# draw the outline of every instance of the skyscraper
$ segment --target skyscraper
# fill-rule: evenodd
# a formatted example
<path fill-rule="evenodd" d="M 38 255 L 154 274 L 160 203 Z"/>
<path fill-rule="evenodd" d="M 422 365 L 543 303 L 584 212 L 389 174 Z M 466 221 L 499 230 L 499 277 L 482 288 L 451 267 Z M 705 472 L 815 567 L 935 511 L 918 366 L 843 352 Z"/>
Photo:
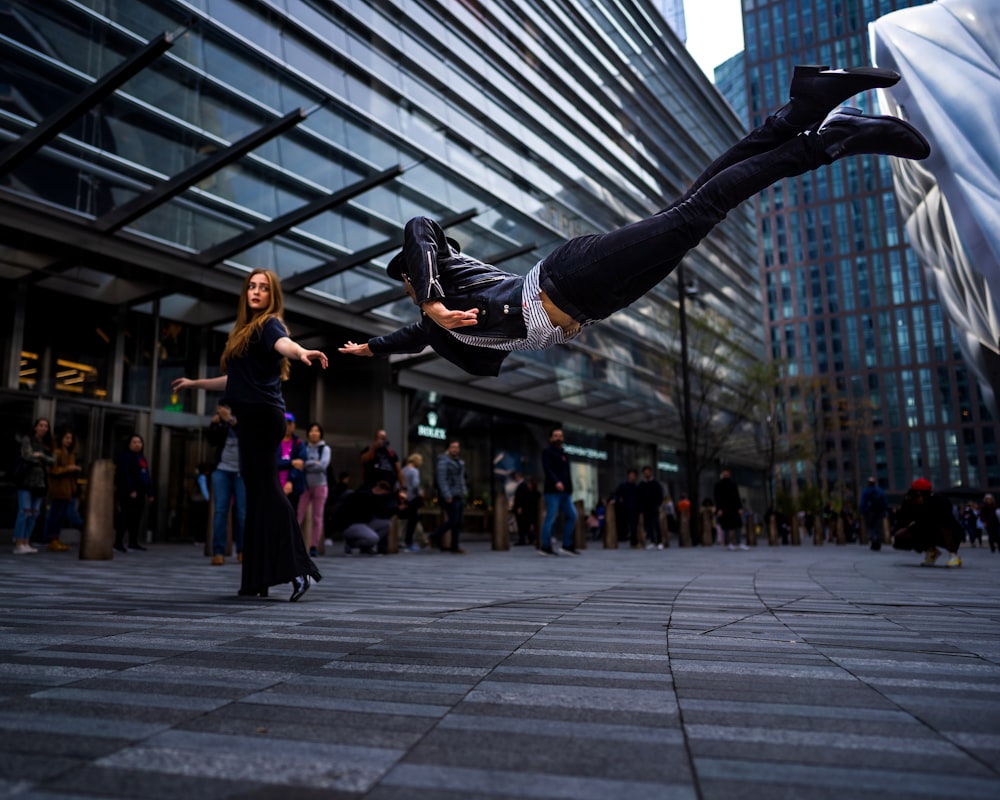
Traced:
<path fill-rule="evenodd" d="M 683 0 L 653 0 L 654 4 L 682 43 L 686 43 L 687 37 L 684 4 Z"/>
<path fill-rule="evenodd" d="M 888 491 L 901 494 L 916 475 L 926 476 L 939 488 L 1000 486 L 1000 472 L 989 409 L 963 361 L 953 331 L 906 238 L 887 159 L 872 156 L 837 163 L 825 169 L 779 183 L 757 198 L 759 252 L 766 310 L 765 326 L 771 356 L 784 370 L 781 438 L 788 457 L 781 484 L 794 491 L 812 484 L 850 506 L 856 502 L 862 481 L 870 474 Z M 751 127 L 786 100 L 793 65 L 802 63 L 850 66 L 870 63 L 867 23 L 893 10 L 923 4 L 920 0 L 799 0 L 779 2 L 744 3 L 746 85 Z M 869 112 L 876 110 L 876 98 L 871 93 L 851 101 Z"/>

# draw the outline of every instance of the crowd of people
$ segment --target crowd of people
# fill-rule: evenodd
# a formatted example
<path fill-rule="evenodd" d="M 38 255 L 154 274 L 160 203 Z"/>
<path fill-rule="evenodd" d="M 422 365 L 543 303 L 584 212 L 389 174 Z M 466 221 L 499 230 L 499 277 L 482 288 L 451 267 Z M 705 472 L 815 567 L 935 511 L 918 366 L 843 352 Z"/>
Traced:
<path fill-rule="evenodd" d="M 352 488 L 350 470 L 331 477 L 332 454 L 320 422 L 309 422 L 304 440 L 296 434 L 294 414 L 283 410 L 275 423 L 271 474 L 251 475 L 251 486 L 273 485 L 274 494 L 259 493 L 254 504 L 246 479 L 246 464 L 241 455 L 240 418 L 231 406 L 221 401 L 204 432 L 213 456 L 198 473 L 205 499 L 211 503 L 210 545 L 212 565 L 223 565 L 229 551 L 245 566 L 248 512 L 255 505 L 284 535 L 255 526 L 249 546 L 258 548 L 256 563 L 243 579 L 239 595 L 264 596 L 275 583 L 291 581 L 295 600 L 321 577 L 313 561 L 338 537 L 346 554 L 387 554 L 394 517 L 398 519 L 401 553 L 430 549 L 460 555 L 469 482 L 459 440 L 447 441 L 428 475 L 423 474 L 424 456 L 411 452 L 403 462 L 381 429 L 358 455 L 359 488 Z M 614 507 L 616 541 L 634 548 L 664 549 L 680 531 L 682 519 L 690 532 L 709 522 L 708 538 L 692 537 L 691 544 L 716 544 L 731 550 L 748 550 L 749 532 L 759 533 L 773 521 L 782 544 L 790 543 L 793 525 L 801 536 L 826 541 L 867 542 L 875 552 L 885 544 L 921 553 L 923 566 L 934 565 L 945 550 L 947 566 L 961 566 L 960 547 L 964 544 L 1000 553 L 1000 511 L 992 494 L 955 505 L 922 477 L 913 482 L 898 505 L 893 506 L 874 477 L 869 478 L 855 510 L 835 510 L 828 502 L 819 513 L 800 511 L 794 521 L 773 510 L 761 517 L 748 508 L 729 470 L 723 469 L 701 508 L 708 515 L 692 521 L 690 500 L 684 496 L 675 504 L 650 466 L 628 469 L 623 480 L 585 515 L 590 539 L 603 540 L 610 508 Z M 18 505 L 13 534 L 15 554 L 36 553 L 30 539 L 37 528 L 45 549 L 57 553 L 72 549 L 60 539 L 63 527 L 82 529 L 79 488 L 84 467 L 78 462 L 76 433 L 66 428 L 53 437 L 48 419 L 39 418 L 19 441 L 19 455 L 14 472 Z M 513 545 L 534 546 L 541 555 L 579 556 L 571 464 L 562 428 L 553 428 L 541 456 L 541 477 L 512 472 L 503 488 Z M 121 553 L 145 550 L 144 535 L 148 511 L 157 498 L 142 436 L 132 433 L 116 458 L 114 549 Z M 423 520 L 440 522 L 424 531 L 422 512 L 429 510 Z M 438 509 L 427 509 L 429 499 Z"/>

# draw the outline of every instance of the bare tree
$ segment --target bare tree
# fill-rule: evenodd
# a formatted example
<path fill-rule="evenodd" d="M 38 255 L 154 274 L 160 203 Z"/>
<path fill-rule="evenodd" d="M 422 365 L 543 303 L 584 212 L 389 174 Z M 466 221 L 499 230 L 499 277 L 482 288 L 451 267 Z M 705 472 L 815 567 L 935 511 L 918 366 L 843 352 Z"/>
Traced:
<path fill-rule="evenodd" d="M 699 484 L 702 473 L 725 456 L 736 454 L 741 460 L 761 463 L 761 455 L 754 441 L 756 424 L 761 421 L 761 397 L 773 384 L 772 374 L 763 365 L 757 354 L 748 352 L 741 344 L 743 340 L 724 317 L 707 308 L 698 308 L 695 313 L 688 313 L 681 326 L 686 345 L 673 354 L 670 391 L 675 406 L 681 411 L 688 496 L 694 509 L 699 507 Z"/>

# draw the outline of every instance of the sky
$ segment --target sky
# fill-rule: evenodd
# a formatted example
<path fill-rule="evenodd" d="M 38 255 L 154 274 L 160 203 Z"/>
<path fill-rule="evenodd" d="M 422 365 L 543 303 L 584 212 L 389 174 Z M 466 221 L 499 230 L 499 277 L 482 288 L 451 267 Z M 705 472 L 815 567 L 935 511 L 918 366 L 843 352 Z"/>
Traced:
<path fill-rule="evenodd" d="M 684 0 L 685 18 L 687 33 L 687 48 L 709 79 L 714 80 L 714 68 L 733 55 L 743 50 L 743 41 L 741 7 L 741 0 Z"/>

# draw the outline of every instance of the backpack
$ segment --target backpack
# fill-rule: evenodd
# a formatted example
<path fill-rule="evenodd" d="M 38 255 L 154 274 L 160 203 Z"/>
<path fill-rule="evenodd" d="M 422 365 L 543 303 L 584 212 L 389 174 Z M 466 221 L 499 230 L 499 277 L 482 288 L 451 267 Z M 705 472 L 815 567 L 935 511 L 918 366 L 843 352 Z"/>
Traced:
<path fill-rule="evenodd" d="M 20 437 L 14 436 L 15 443 L 11 451 L 11 462 L 12 466 L 10 475 L 15 488 L 22 488 L 25 481 L 34 464 L 23 458 L 22 453 L 23 443 Z"/>

